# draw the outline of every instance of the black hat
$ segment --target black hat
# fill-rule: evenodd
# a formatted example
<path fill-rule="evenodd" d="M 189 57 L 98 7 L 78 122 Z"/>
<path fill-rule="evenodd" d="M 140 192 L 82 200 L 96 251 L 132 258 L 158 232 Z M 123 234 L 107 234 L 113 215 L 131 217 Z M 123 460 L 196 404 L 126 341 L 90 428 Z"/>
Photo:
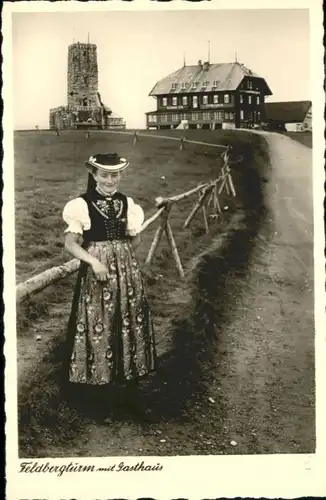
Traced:
<path fill-rule="evenodd" d="M 87 168 L 97 168 L 111 173 L 120 172 L 125 169 L 129 166 L 129 162 L 125 158 L 121 158 L 117 153 L 101 153 L 94 155 L 90 156 L 90 157 L 86 163 Z"/>

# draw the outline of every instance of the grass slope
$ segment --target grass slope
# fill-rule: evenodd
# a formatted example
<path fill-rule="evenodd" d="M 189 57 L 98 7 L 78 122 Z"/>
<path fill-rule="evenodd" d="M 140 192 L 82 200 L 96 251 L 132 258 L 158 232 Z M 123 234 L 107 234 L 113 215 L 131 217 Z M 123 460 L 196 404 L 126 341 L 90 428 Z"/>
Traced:
<path fill-rule="evenodd" d="M 84 165 L 85 159 L 92 153 L 100 151 L 116 151 L 132 160 L 132 167 L 123 178 L 121 189 L 143 206 L 147 218 L 154 212 L 154 197 L 176 194 L 218 176 L 221 164 L 220 149 L 187 143 L 185 151 L 180 151 L 178 142 L 142 137 L 136 147 L 132 147 L 132 136 L 95 133 L 86 141 L 82 132 L 65 132 L 58 137 L 50 132 L 16 133 L 15 140 L 16 211 L 16 253 L 18 282 L 69 258 L 63 251 L 63 236 L 64 224 L 61 218 L 61 211 L 67 200 L 83 192 L 87 178 Z M 65 328 L 68 317 L 74 281 L 73 277 L 43 292 L 20 307 L 17 320 L 18 334 L 20 452 L 22 456 L 49 456 L 49 448 L 68 439 L 83 421 L 82 415 L 68 407 L 60 392 L 59 382 L 64 345 Z M 182 261 L 186 267 L 190 259 L 207 247 L 216 233 L 224 231 L 230 215 L 237 207 L 245 205 L 249 213 L 252 193 L 248 172 L 264 161 L 260 136 L 224 131 L 214 133 L 190 131 L 187 138 L 201 141 L 235 145 L 235 156 L 242 156 L 243 161 L 234 167 L 234 179 L 238 193 L 237 200 L 223 198 L 223 205 L 228 207 L 222 220 L 211 222 L 211 234 L 203 234 L 202 219 L 198 215 L 191 230 L 182 230 L 182 225 L 195 199 L 185 201 L 172 208 L 171 221 Z M 187 315 L 187 305 L 182 306 L 182 296 L 178 299 L 171 293 L 179 283 L 176 270 L 164 240 L 151 267 L 145 274 L 155 322 L 159 355 L 164 359 L 173 342 L 170 326 L 172 317 L 180 314 Z M 156 227 L 155 223 L 143 236 L 142 244 L 137 253 L 140 261 L 144 262 Z M 43 335 L 43 342 L 36 344 L 32 339 L 37 332 Z"/>

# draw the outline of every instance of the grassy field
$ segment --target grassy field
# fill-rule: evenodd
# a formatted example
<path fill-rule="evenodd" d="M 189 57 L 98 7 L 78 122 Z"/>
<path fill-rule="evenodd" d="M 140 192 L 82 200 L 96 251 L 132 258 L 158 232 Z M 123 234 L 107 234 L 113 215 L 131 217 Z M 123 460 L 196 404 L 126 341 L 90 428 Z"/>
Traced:
<path fill-rule="evenodd" d="M 94 132 L 89 140 L 85 140 L 84 133 L 68 131 L 58 137 L 52 132 L 20 132 L 15 134 L 15 161 L 16 259 L 17 281 L 21 282 L 46 269 L 70 259 L 63 249 L 63 232 L 65 227 L 61 214 L 65 203 L 85 190 L 87 175 L 84 163 L 90 154 L 105 151 L 115 151 L 128 158 L 132 165 L 122 179 L 121 190 L 143 206 L 147 218 L 156 211 L 154 203 L 155 196 L 167 196 L 177 194 L 217 177 L 221 166 L 220 149 L 199 145 L 187 144 L 185 151 L 180 151 L 178 142 L 153 138 L 141 138 L 134 148 L 132 144 L 132 136 Z M 42 449 L 42 456 L 47 456 L 49 444 L 67 437 L 74 427 L 77 432 L 80 416 L 68 410 L 61 396 L 58 381 L 60 377 L 63 344 L 75 277 L 70 277 L 28 300 L 19 308 L 17 317 L 19 394 L 20 449 L 23 456 L 39 454 Z M 254 135 L 229 131 L 188 131 L 187 138 L 200 141 L 234 145 L 234 156 L 242 158 L 242 162 L 234 165 L 233 175 L 238 194 L 237 198 L 221 197 L 225 215 L 217 221 L 210 218 L 210 234 L 204 234 L 202 217 L 198 214 L 190 230 L 183 230 L 182 226 L 196 198 L 192 198 L 174 206 L 171 215 L 171 223 L 182 262 L 187 271 L 191 259 L 207 248 L 215 235 L 224 230 L 232 213 L 239 207 L 250 209 L 252 201 L 246 178 L 248 172 L 264 161 L 261 138 Z M 165 327 L 182 307 L 183 303 L 170 297 L 179 282 L 178 275 L 164 239 L 150 269 L 146 271 L 145 276 L 156 328 L 159 355 L 167 351 L 171 340 Z M 156 223 L 142 235 L 142 243 L 137 252 L 139 262 L 144 262 L 156 228 Z M 42 334 L 42 342 L 37 344 L 34 340 L 36 334 Z"/>
<path fill-rule="evenodd" d="M 310 148 L 312 148 L 312 132 L 287 132 L 284 134 L 292 139 L 297 141 L 306 146 Z"/>

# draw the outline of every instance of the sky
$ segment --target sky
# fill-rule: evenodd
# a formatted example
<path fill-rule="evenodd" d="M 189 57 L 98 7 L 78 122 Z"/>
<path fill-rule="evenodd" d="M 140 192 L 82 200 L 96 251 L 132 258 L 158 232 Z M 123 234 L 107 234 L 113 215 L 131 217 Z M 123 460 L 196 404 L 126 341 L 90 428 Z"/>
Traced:
<path fill-rule="evenodd" d="M 89 33 L 91 43 L 97 44 L 99 76 L 99 90 L 103 102 L 125 119 L 128 128 L 145 128 L 145 112 L 156 109 L 156 100 L 148 95 L 157 81 L 181 67 L 185 52 L 187 64 L 197 64 L 198 59 L 207 60 L 209 40 L 211 63 L 233 62 L 236 54 L 239 61 L 266 80 L 273 94 L 267 101 L 300 100 L 311 100 L 309 48 L 309 11 L 304 9 L 278 10 L 274 9 L 246 10 L 181 11 L 87 12 L 14 13 L 12 33 L 13 53 L 13 109 L 15 129 L 36 128 L 47 128 L 49 121 L 49 108 L 67 104 L 67 58 L 68 46 L 74 41 L 87 42 Z"/>

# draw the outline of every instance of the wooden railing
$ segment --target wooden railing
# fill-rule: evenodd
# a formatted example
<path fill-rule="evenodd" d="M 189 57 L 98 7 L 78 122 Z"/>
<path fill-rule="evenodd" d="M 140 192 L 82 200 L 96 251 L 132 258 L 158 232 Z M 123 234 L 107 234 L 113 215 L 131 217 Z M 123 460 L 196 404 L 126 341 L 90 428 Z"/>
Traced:
<path fill-rule="evenodd" d="M 167 198 L 159 197 L 155 199 L 157 211 L 148 219 L 143 224 L 140 231 L 143 232 L 152 224 L 157 220 L 161 220 L 155 233 L 145 262 L 145 266 L 149 266 L 153 259 L 158 246 L 164 233 L 165 233 L 169 247 L 177 268 L 180 277 L 184 278 L 184 271 L 174 237 L 169 218 L 173 205 L 191 196 L 198 194 L 198 198 L 184 223 L 184 228 L 188 228 L 196 215 L 201 209 L 205 231 L 209 232 L 207 212 L 212 209 L 211 217 L 219 217 L 221 213 L 221 208 L 219 200 L 220 195 L 225 191 L 229 195 L 236 196 L 236 193 L 232 178 L 230 166 L 230 147 L 225 147 L 225 151 L 222 153 L 223 165 L 221 169 L 221 173 L 219 177 L 207 183 L 198 186 L 186 192 Z M 73 274 L 79 269 L 80 263 L 79 259 L 73 259 L 68 262 L 45 271 L 16 286 L 16 300 L 18 303 L 26 299 L 30 296 L 45 289 L 49 286 Z M 139 140 L 135 133 L 134 141 Z M 183 141 L 180 143 L 183 148 Z"/>

